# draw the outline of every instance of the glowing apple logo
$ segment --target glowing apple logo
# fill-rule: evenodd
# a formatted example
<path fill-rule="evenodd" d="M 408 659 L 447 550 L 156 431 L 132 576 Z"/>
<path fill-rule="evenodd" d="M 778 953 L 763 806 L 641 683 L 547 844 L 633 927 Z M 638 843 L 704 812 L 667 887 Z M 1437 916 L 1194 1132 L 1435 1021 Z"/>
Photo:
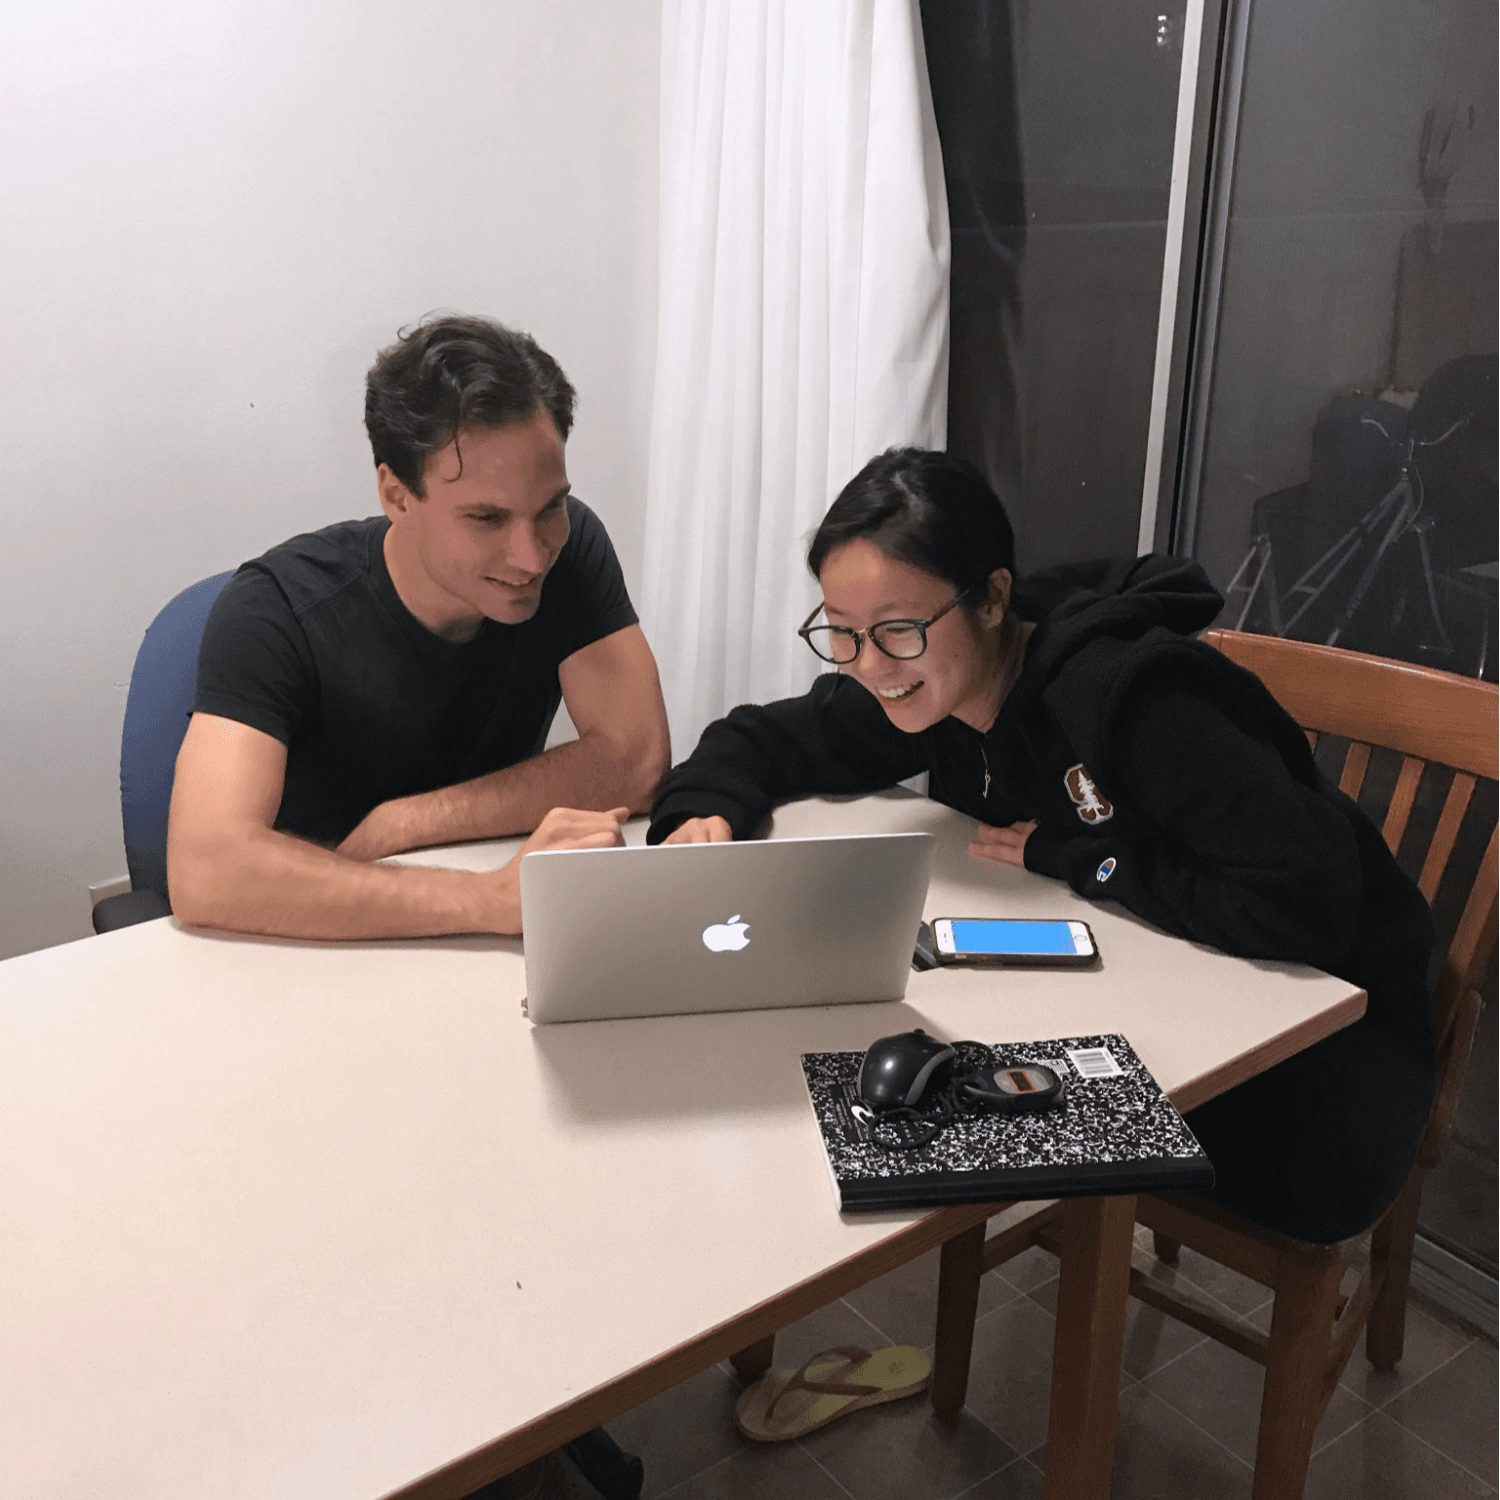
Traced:
<path fill-rule="evenodd" d="M 710 925 L 702 934 L 702 940 L 706 948 L 713 952 L 739 951 L 748 945 L 748 924 L 741 921 L 739 914 L 731 916 L 727 923 Z"/>

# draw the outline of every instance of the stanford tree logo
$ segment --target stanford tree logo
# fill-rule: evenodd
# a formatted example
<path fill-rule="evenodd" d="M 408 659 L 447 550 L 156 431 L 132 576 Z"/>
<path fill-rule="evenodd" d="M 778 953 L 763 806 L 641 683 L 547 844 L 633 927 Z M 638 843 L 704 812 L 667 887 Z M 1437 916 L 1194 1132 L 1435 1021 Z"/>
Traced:
<path fill-rule="evenodd" d="M 1089 775 L 1083 764 L 1079 763 L 1069 768 L 1065 774 L 1065 786 L 1069 796 L 1075 805 L 1079 818 L 1091 826 L 1102 823 L 1113 817 L 1114 807 Z"/>

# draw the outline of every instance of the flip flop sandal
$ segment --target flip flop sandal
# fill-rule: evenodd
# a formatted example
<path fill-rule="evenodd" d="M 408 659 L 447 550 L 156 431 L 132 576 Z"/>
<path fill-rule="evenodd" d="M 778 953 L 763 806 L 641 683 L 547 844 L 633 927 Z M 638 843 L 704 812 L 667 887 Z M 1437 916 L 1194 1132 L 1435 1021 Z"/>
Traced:
<path fill-rule="evenodd" d="M 736 1407 L 736 1424 L 747 1437 L 769 1443 L 803 1436 L 850 1412 L 915 1394 L 930 1385 L 932 1371 L 929 1357 L 912 1346 L 893 1346 L 872 1354 L 862 1348 L 840 1347 L 815 1354 L 798 1370 L 771 1371 L 744 1391 Z"/>

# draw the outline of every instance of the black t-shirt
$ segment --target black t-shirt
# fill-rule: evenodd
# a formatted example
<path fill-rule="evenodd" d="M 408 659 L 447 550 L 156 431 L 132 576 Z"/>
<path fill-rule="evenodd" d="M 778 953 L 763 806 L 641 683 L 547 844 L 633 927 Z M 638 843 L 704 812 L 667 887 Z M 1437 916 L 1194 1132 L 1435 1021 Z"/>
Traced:
<path fill-rule="evenodd" d="M 637 621 L 604 525 L 584 504 L 569 498 L 569 539 L 544 582 L 538 612 L 519 626 L 486 621 L 471 641 L 449 643 L 424 627 L 401 602 L 384 563 L 383 542 L 389 523 L 384 517 L 341 523 L 290 540 L 238 569 L 213 607 L 202 637 L 193 710 L 240 721 L 289 746 L 285 787 L 276 827 L 308 838 L 336 844 L 380 802 L 465 781 L 539 754 L 562 696 L 557 667 L 568 655 Z"/>

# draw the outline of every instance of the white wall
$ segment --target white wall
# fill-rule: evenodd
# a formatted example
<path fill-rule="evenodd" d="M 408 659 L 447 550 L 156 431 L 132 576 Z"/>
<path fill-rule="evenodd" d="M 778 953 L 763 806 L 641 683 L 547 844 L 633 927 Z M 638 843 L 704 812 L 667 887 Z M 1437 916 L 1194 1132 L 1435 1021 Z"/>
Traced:
<path fill-rule="evenodd" d="M 488 313 L 531 330 L 562 363 L 581 393 L 569 464 L 575 487 L 609 522 L 633 587 L 637 580 L 654 341 L 658 0 L 437 0 L 421 8 L 388 0 L 55 0 L 8 8 L 0 38 L 0 445 L 5 483 L 0 581 L 0 954 L 13 954 L 88 934 L 88 883 L 124 873 L 117 785 L 119 735 L 131 662 L 145 625 L 172 593 L 295 532 L 375 510 L 373 474 L 361 423 L 363 371 L 398 327 L 437 307 Z"/>

